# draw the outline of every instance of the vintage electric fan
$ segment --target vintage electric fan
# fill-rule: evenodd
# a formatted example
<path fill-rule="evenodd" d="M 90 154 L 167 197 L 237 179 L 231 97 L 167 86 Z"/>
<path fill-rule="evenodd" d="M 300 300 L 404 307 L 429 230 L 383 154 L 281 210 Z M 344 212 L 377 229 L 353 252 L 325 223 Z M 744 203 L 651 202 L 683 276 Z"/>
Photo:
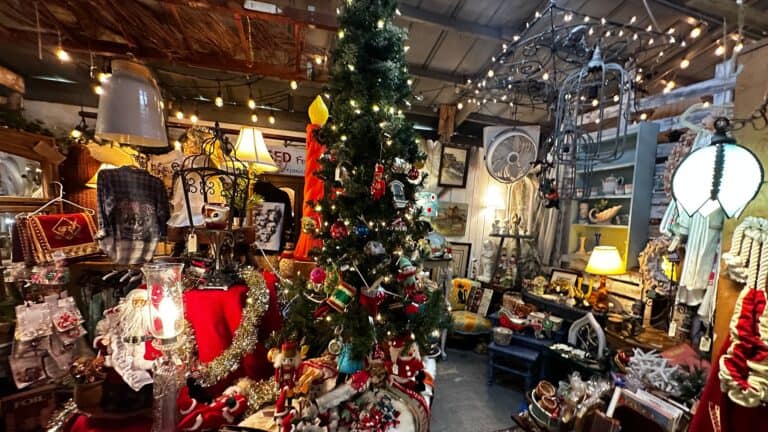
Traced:
<path fill-rule="evenodd" d="M 489 127 L 484 129 L 484 141 L 486 153 L 485 158 L 487 170 L 492 177 L 500 182 L 509 184 L 522 179 L 533 167 L 533 163 L 536 159 L 537 151 L 536 141 L 526 132 L 517 128 L 505 128 Z"/>

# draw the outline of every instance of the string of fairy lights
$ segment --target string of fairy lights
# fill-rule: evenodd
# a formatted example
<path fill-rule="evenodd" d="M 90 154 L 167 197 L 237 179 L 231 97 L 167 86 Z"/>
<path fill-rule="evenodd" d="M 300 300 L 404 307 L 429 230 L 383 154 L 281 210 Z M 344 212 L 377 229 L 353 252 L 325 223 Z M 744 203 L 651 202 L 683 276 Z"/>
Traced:
<path fill-rule="evenodd" d="M 525 29 L 501 44 L 497 53 L 490 58 L 490 66 L 486 71 L 468 79 L 463 85 L 454 86 L 457 96 L 455 103 L 459 111 L 472 104 L 478 112 L 490 104 L 506 104 L 513 109 L 525 105 L 533 109 L 542 109 L 542 102 L 529 95 L 519 94 L 518 84 L 523 81 L 537 81 L 553 89 L 566 74 L 554 54 L 542 64 L 534 59 L 520 61 L 514 57 L 531 49 L 537 50 L 543 47 L 541 31 L 535 31 L 537 25 L 547 24 L 554 40 L 555 31 L 583 31 L 584 39 L 591 38 L 590 44 L 606 45 L 618 41 L 636 47 L 635 55 L 629 56 L 634 66 L 634 83 L 637 89 L 649 80 L 663 84 L 662 92 L 667 93 L 677 87 L 676 77 L 677 73 L 673 68 L 653 75 L 654 63 L 645 69 L 639 65 L 655 60 L 658 65 L 670 49 L 684 48 L 707 33 L 709 23 L 691 16 L 685 21 L 690 27 L 685 31 L 679 31 L 673 27 L 663 31 L 650 24 L 640 28 L 637 16 L 633 16 L 626 22 L 618 22 L 550 4 L 542 11 L 536 11 L 533 18 L 525 24 Z M 169 114 L 179 120 L 187 119 L 194 124 L 200 121 L 198 105 L 211 104 L 217 108 L 242 106 L 247 109 L 250 121 L 255 124 L 261 120 L 260 113 L 266 111 L 266 122 L 272 126 L 277 122 L 276 113 L 283 110 L 274 106 L 288 99 L 290 107 L 294 93 L 300 86 L 296 80 L 288 81 L 288 89 L 256 98 L 253 93 L 253 84 L 261 79 L 239 78 L 215 79 L 216 85 L 187 87 L 169 84 L 162 86 L 164 93 L 169 87 L 174 89 L 168 103 Z M 740 16 L 737 32 L 727 33 L 724 21 L 722 35 L 707 47 L 685 53 L 677 65 L 679 71 L 688 69 L 696 59 L 715 45 L 711 53 L 724 60 L 741 52 L 744 48 L 743 23 L 743 5 L 739 4 Z M 94 65 L 94 57 L 92 53 L 89 68 L 94 94 L 101 96 L 105 91 L 103 85 L 111 75 L 109 60 L 105 59 L 100 69 Z M 223 89 L 230 91 L 235 88 L 248 88 L 248 97 L 244 104 L 225 98 Z M 216 95 L 212 100 L 200 94 L 192 98 L 177 96 L 181 89 L 199 90 L 216 88 Z M 60 33 L 58 33 L 58 44 L 53 55 L 62 63 L 73 61 L 73 57 L 63 47 Z M 327 65 L 328 55 L 315 55 L 312 62 L 319 66 Z M 425 90 L 413 96 L 414 100 L 423 101 L 424 94 L 434 90 Z M 339 28 L 336 34 L 339 40 L 345 38 L 345 28 Z M 184 104 L 195 106 L 191 112 L 185 111 Z M 375 25 L 381 29 L 386 23 L 381 19 Z M 348 68 L 354 72 L 355 65 L 349 63 Z M 405 45 L 403 49 L 407 53 L 411 46 Z M 410 109 L 411 102 L 405 99 L 405 103 Z M 413 85 L 413 79 L 408 79 L 408 85 Z M 442 91 L 443 86 L 433 91 Z"/>

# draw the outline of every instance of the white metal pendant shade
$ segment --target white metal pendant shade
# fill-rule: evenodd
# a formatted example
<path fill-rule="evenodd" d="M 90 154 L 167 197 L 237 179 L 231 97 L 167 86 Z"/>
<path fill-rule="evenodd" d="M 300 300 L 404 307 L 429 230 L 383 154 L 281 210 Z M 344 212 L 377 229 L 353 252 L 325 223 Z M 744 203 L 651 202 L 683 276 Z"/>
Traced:
<path fill-rule="evenodd" d="M 97 138 L 115 141 L 124 144 L 146 147 L 160 147 L 164 148 L 168 146 L 162 98 L 160 91 L 149 69 L 139 63 L 126 60 L 113 60 L 112 65 L 112 75 L 102 86 L 104 91 L 99 100 L 98 113 L 95 132 Z"/>
<path fill-rule="evenodd" d="M 728 218 L 737 217 L 757 194 L 762 184 L 764 176 L 763 168 L 759 160 L 750 150 L 735 143 L 734 139 L 726 137 L 723 132 L 717 132 L 712 139 L 712 145 L 693 151 L 679 165 L 672 178 L 672 193 L 679 206 L 689 215 L 697 213 L 706 216 L 721 208 Z"/>

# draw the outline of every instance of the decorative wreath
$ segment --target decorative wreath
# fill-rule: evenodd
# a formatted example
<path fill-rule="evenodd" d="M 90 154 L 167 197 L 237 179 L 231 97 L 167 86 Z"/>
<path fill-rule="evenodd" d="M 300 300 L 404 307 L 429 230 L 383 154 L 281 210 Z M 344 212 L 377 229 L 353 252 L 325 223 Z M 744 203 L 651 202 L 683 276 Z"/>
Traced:
<path fill-rule="evenodd" d="M 675 171 L 685 157 L 690 153 L 696 137 L 695 133 L 689 131 L 681 137 L 679 142 L 674 146 L 665 163 L 665 170 L 663 180 L 664 191 L 667 197 L 672 197 L 672 177 Z"/>
<path fill-rule="evenodd" d="M 638 259 L 640 266 L 640 275 L 643 283 L 643 287 L 652 289 L 657 293 L 664 295 L 669 295 L 670 280 L 662 269 L 662 257 L 667 253 L 671 240 L 667 236 L 662 236 L 657 238 L 650 240 L 643 251 L 639 255 Z"/>

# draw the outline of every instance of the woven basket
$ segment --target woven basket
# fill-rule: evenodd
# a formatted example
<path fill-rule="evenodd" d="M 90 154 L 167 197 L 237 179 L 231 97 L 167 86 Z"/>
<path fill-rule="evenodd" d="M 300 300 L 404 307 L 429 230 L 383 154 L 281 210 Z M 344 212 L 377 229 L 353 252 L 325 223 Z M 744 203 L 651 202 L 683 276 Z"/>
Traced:
<path fill-rule="evenodd" d="M 493 327 L 493 341 L 498 345 L 504 346 L 508 346 L 511 342 L 512 334 L 513 336 L 513 331 L 504 327 Z"/>

